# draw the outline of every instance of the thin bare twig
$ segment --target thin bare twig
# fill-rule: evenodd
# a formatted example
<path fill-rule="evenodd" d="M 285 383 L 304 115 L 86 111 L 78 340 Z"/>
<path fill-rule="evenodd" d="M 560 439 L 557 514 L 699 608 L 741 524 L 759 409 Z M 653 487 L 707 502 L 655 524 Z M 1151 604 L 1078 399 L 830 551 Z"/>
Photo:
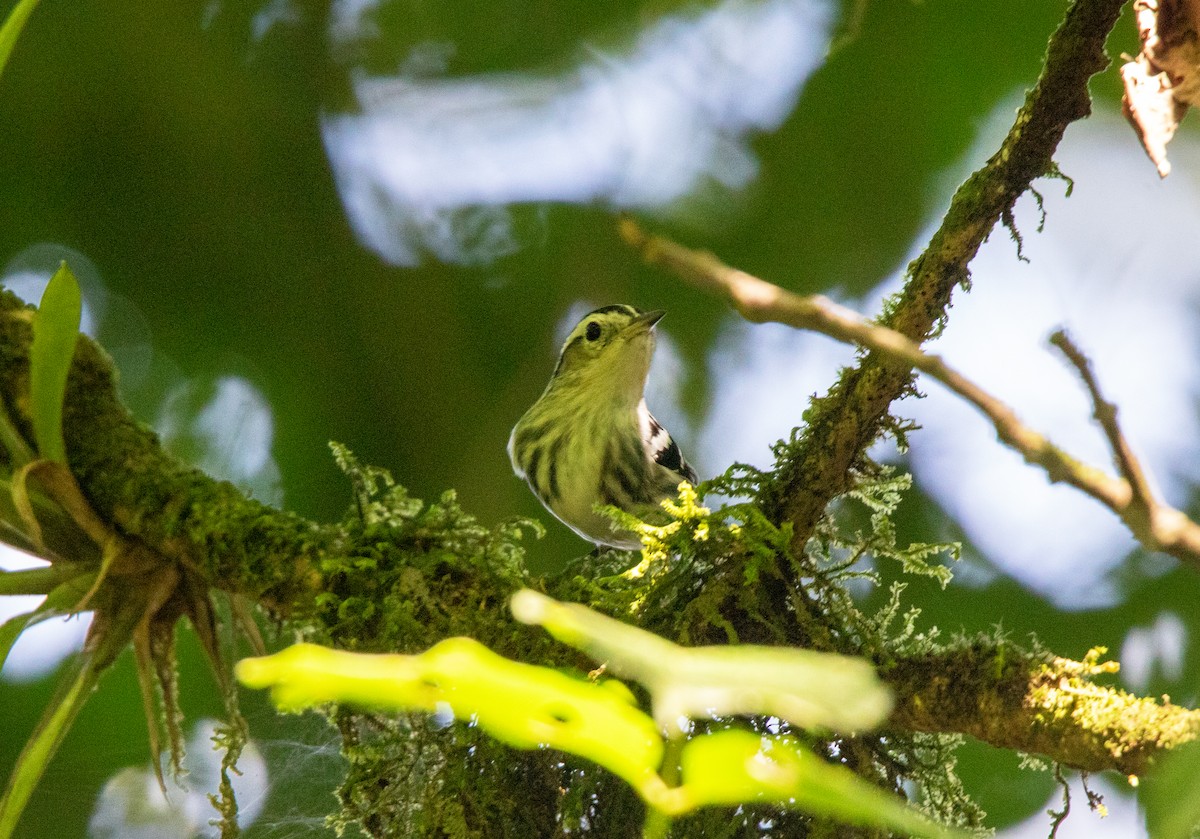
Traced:
<path fill-rule="evenodd" d="M 1054 778 L 1063 790 L 1062 797 L 1063 804 L 1062 809 L 1057 811 L 1052 809 L 1047 810 L 1047 815 L 1052 816 L 1051 828 L 1048 839 L 1056 839 L 1059 829 L 1070 813 L 1071 796 L 1070 787 L 1062 772 L 1062 764 L 1056 763 L 1054 767 Z"/>
<path fill-rule="evenodd" d="M 1102 428 L 1111 448 L 1115 464 L 1122 477 L 1120 484 L 1129 496 L 1125 504 L 1112 507 L 1136 538 L 1148 549 L 1162 551 L 1197 567 L 1200 554 L 1200 526 L 1179 510 L 1156 498 L 1150 480 L 1117 421 L 1117 406 L 1104 398 L 1089 360 L 1061 329 L 1051 337 L 1051 343 L 1056 346 L 1076 369 L 1089 392 L 1093 405 L 1093 415 Z"/>
<path fill-rule="evenodd" d="M 977 408 L 992 421 L 1001 442 L 1022 454 L 1026 461 L 1043 469 L 1052 481 L 1067 483 L 1091 496 L 1115 512 L 1144 547 L 1165 552 L 1200 569 L 1200 525 L 1154 497 L 1141 466 L 1116 422 L 1116 407 L 1104 399 L 1086 358 L 1061 331 L 1051 339 L 1079 371 L 1093 399 L 1095 416 L 1104 429 L 1123 477 L 1114 477 L 1069 455 L 1043 435 L 1023 423 L 1012 408 L 948 365 L 940 356 L 922 351 L 918 344 L 895 330 L 870 321 L 820 295 L 800 296 L 727 265 L 711 253 L 693 250 L 665 238 L 649 234 L 627 217 L 619 222 L 620 235 L 650 263 L 666 268 L 696 287 L 725 298 L 738 313 L 751 322 L 778 322 L 801 329 L 807 329 L 872 350 L 897 364 L 926 373 Z"/>
<path fill-rule="evenodd" d="M 1093 790 L 1088 786 L 1089 774 L 1086 770 L 1081 772 L 1081 784 L 1087 798 L 1089 809 L 1103 818 L 1107 817 L 1108 813 L 1107 808 L 1105 804 L 1103 795 Z"/>
<path fill-rule="evenodd" d="M 1117 422 L 1117 407 L 1103 397 L 1089 360 L 1062 329 L 1052 334 L 1049 342 L 1059 349 L 1075 368 L 1089 393 L 1093 404 L 1093 415 L 1103 430 L 1113 454 L 1116 466 L 1129 485 L 1131 492 L 1129 507 L 1131 513 L 1143 516 L 1148 523 L 1154 505 L 1153 494 L 1143 469 Z"/>

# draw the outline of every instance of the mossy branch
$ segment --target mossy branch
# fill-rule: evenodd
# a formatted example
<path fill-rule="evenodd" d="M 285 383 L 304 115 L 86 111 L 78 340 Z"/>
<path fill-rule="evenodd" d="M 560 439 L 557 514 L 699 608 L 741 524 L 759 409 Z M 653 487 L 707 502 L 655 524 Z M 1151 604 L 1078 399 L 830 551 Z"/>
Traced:
<path fill-rule="evenodd" d="M 165 452 L 155 434 L 131 416 L 119 399 L 112 360 L 93 341 L 81 335 L 69 375 L 63 411 L 63 430 L 70 469 L 90 504 L 104 523 L 129 539 L 162 566 L 175 566 L 200 585 L 253 599 L 281 618 L 303 618 L 321 607 L 320 597 L 340 572 L 330 557 L 356 557 L 379 549 L 369 534 L 358 541 L 343 526 L 319 524 L 248 498 L 231 483 L 216 480 Z M 29 410 L 30 309 L 12 293 L 0 290 L 0 396 L 19 434 L 32 440 Z M 502 584 L 489 568 L 464 565 L 457 573 L 472 580 L 468 587 L 481 598 L 499 605 L 524 582 L 516 577 Z M 433 622 L 427 635 L 411 639 L 414 649 L 440 640 Z"/>
<path fill-rule="evenodd" d="M 1160 754 L 1200 736 L 1200 711 L 1190 709 L 1093 683 L 1093 677 L 1116 671 L 1115 663 L 1098 661 L 1103 650 L 1094 650 L 1081 662 L 1027 651 L 1004 640 L 963 643 L 949 649 L 900 659 L 880 672 L 899 697 L 889 724 L 905 731 L 966 733 L 994 746 L 1047 756 L 1060 763 L 1087 771 L 1116 770 L 1131 776 L 1142 775 Z"/>
<path fill-rule="evenodd" d="M 1016 235 L 1012 214 L 1015 203 L 1037 178 L 1054 172 L 1053 154 L 1069 123 L 1089 115 L 1088 78 L 1109 66 L 1103 46 L 1126 0 L 1075 0 L 1050 40 L 1039 81 L 1029 93 L 1000 149 L 959 187 L 942 222 L 923 253 L 908 267 L 906 285 L 882 317 L 883 324 L 919 344 L 936 333 L 944 318 L 954 289 L 969 280 L 968 265 L 997 224 L 1003 223 Z M 873 351 L 855 368 L 847 370 L 826 396 L 815 401 L 809 415 L 807 434 L 780 465 L 770 487 L 763 493 L 764 512 L 778 523 L 793 522 L 793 548 L 799 553 L 810 538 L 830 501 L 851 487 L 855 471 L 867 449 L 887 426 L 889 406 L 911 388 L 911 368 Z"/>

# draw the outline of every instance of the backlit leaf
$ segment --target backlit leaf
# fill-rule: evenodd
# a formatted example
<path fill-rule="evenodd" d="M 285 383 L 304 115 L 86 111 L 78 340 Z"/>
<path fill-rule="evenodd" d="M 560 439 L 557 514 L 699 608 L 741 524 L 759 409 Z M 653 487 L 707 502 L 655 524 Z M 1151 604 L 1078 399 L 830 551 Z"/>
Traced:
<path fill-rule="evenodd" d="M 612 674 L 636 680 L 646 686 L 652 694 L 655 717 L 665 729 L 680 717 L 703 718 L 744 714 L 777 716 L 800 726 L 845 731 L 867 730 L 879 724 L 889 713 L 892 701 L 890 691 L 878 678 L 871 664 L 864 659 L 800 649 L 749 645 L 684 648 L 651 633 L 613 619 L 578 604 L 562 603 L 530 590 L 524 590 L 513 596 L 512 609 L 519 620 L 544 626 L 557 639 L 586 652 L 597 661 L 606 664 Z"/>
<path fill-rule="evenodd" d="M 19 35 L 29 17 L 37 4 L 39 0 L 19 0 L 8 16 L 0 30 L 0 74 L 1 74 L 12 52 Z"/>
<path fill-rule="evenodd" d="M 332 702 L 392 710 L 449 711 L 459 720 L 469 720 L 500 741 L 524 750 L 545 746 L 587 758 L 618 775 L 640 791 L 661 782 L 657 774 L 664 746 L 653 722 L 634 705 L 629 691 L 617 682 L 593 683 L 557 671 L 505 659 L 470 638 L 448 638 L 420 655 L 368 655 L 337 651 L 307 644 L 298 644 L 272 656 L 242 660 L 236 667 L 237 678 L 250 687 L 269 688 L 276 705 L 291 710 Z"/>
<path fill-rule="evenodd" d="M 66 464 L 62 427 L 63 403 L 67 379 L 78 337 L 82 308 L 81 294 L 77 281 L 64 261 L 48 284 L 33 322 L 33 338 L 30 353 L 30 391 L 32 419 L 39 454 L 45 459 Z"/>

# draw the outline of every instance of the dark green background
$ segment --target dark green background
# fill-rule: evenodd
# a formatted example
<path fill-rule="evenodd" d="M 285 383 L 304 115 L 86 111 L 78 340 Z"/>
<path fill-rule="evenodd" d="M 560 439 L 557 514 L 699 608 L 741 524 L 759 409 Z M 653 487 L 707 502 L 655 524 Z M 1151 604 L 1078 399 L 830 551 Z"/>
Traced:
<path fill-rule="evenodd" d="M 615 237 L 613 213 L 601 206 L 554 205 L 516 210 L 526 236 L 518 252 L 487 265 L 394 267 L 358 243 L 343 212 L 321 140 L 320 117 L 349 107 L 352 70 L 394 71 L 415 44 L 433 40 L 455 45 L 451 74 L 560 70 L 578 60 L 588 44 L 611 42 L 679 9 L 672 3 L 387 3 L 375 17 L 382 35 L 361 49 L 332 55 L 325 36 L 329 9 L 311 3 L 257 41 L 250 30 L 258 8 L 217 3 L 42 0 L 0 82 L 0 264 L 39 241 L 64 245 L 90 257 L 108 291 L 123 294 L 145 319 L 155 353 L 202 382 L 232 371 L 248 377 L 270 401 L 287 507 L 324 521 L 341 516 L 349 496 L 325 446 L 329 438 L 347 443 L 364 461 L 387 467 L 418 496 L 431 497 L 450 486 L 485 522 L 542 511 L 509 469 L 504 447 L 511 424 L 539 392 L 553 362 L 554 326 L 574 300 L 620 301 L 670 310 L 669 328 L 688 366 L 684 403 L 699 423 L 708 399 L 704 355 L 727 313 L 719 303 L 639 264 Z M 1065 3 L 855 3 L 862 22 L 806 86 L 780 129 L 751 139 L 763 167 L 753 187 L 735 200 L 706 203 L 683 223 L 658 226 L 718 252 L 729 262 L 795 290 L 865 292 L 905 261 L 914 237 L 931 217 L 928 203 L 940 172 L 960 162 L 989 112 L 1035 80 L 1045 45 Z M 1118 649 L 1128 627 L 1148 623 L 1165 607 L 1187 615 L 1197 589 L 1193 574 L 1176 570 L 1153 581 L 1129 574 L 1127 604 L 1103 612 L 1063 613 L 1004 579 L 983 589 L 911 587 L 925 619 L 950 631 L 1002 625 L 1019 637 L 1032 630 L 1063 655 L 1079 656 L 1095 643 Z M 122 660 L 85 711 L 30 807 L 22 837 L 82 836 L 96 790 L 115 768 L 145 761 L 145 735 L 129 660 Z M 975 746 L 964 751 L 964 774 L 999 826 L 1040 808 L 1051 786 L 1048 775 L 1016 775 L 1012 756 Z M 53 685 L 0 685 L 0 768 L 10 765 Z M 186 640 L 182 676 L 188 715 L 220 714 L 209 674 Z M 272 798 L 271 815 L 321 814 L 322 799 L 291 785 Z M 531 551 L 543 563 L 588 549 L 559 526 Z M 258 697 L 247 697 L 256 736 L 292 738 Z M 904 536 L 927 539 L 938 528 L 936 511 L 914 500 Z M 1116 68 L 1094 82 L 1099 108 L 1116 111 Z M 149 421 L 160 395 L 150 386 L 129 392 L 132 406 Z M 1179 684 L 1153 683 L 1150 689 L 1190 697 L 1196 662 Z M 1132 21 L 1124 20 L 1110 51 L 1133 51 Z M 304 825 L 282 823 L 257 835 L 305 836 Z M 314 760 L 315 782 L 330 767 Z"/>

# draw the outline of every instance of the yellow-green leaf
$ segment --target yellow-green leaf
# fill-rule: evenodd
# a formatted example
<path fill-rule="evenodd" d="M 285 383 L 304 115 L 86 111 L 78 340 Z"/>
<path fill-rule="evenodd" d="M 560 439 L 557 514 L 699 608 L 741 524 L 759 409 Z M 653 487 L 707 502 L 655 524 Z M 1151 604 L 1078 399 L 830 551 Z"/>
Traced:
<path fill-rule="evenodd" d="M 655 718 L 665 729 L 681 717 L 700 718 L 745 714 L 778 716 L 799 726 L 849 732 L 872 728 L 885 719 L 892 706 L 891 692 L 878 678 L 871 664 L 864 659 L 800 649 L 749 645 L 684 648 L 651 633 L 613 619 L 578 604 L 561 603 L 531 590 L 524 590 L 513 596 L 512 609 L 519 621 L 542 625 L 557 639 L 586 652 L 614 674 L 639 681 L 651 691 Z"/>
<path fill-rule="evenodd" d="M 0 30 L 0 73 L 1 75 L 12 52 L 20 32 L 37 4 L 39 0 L 19 0 L 8 16 Z"/>
<path fill-rule="evenodd" d="M 83 652 L 75 659 L 69 674 L 63 675 L 38 724 L 11 770 L 4 793 L 0 800 L 0 839 L 10 839 L 36 785 L 104 671 L 129 644 L 145 613 L 134 603 L 132 607 L 96 614 Z M 28 624 L 51 615 L 72 612 L 96 576 L 94 572 L 88 572 L 60 585 L 24 623 Z"/>
<path fill-rule="evenodd" d="M 627 689 L 615 682 L 598 684 L 574 678 L 557 671 L 504 659 L 470 638 L 450 638 L 415 656 L 354 654 L 300 643 L 272 656 L 242 660 L 235 669 L 239 679 L 250 687 L 269 688 L 276 705 L 291 710 L 332 702 L 347 703 L 376 709 L 448 711 L 461 720 L 470 720 L 493 737 L 515 747 L 529 749 L 544 746 L 581 756 L 605 767 L 641 791 L 661 782 L 656 773 L 662 758 L 663 744 L 652 720 L 636 708 Z"/>
<path fill-rule="evenodd" d="M 9 453 L 9 461 L 14 468 L 18 468 L 33 460 L 33 454 L 27 443 L 16 429 L 3 405 L 0 403 L 0 445 Z"/>
<path fill-rule="evenodd" d="M 709 805 L 734 805 L 745 802 L 769 802 L 846 823 L 885 828 L 914 836 L 944 839 L 962 835 L 927 819 L 900 800 L 863 780 L 844 766 L 825 762 L 790 737 L 763 736 L 743 730 L 726 730 L 695 738 L 686 744 L 681 756 L 682 785 L 672 792 L 677 813 Z"/>
<path fill-rule="evenodd" d="M 30 388 L 31 408 L 35 439 L 40 457 L 66 465 L 62 426 L 63 403 L 68 375 L 77 341 L 82 309 L 81 293 L 77 281 L 64 261 L 48 284 L 33 322 L 33 338 L 30 353 Z"/>
<path fill-rule="evenodd" d="M 7 619 L 4 623 L 0 624 L 0 669 L 2 669 L 9 653 L 17 640 L 34 618 L 36 614 L 35 610 L 14 615 Z"/>
<path fill-rule="evenodd" d="M 0 571 L 0 595 L 18 595 L 47 594 L 61 584 L 78 576 L 83 572 L 78 568 L 66 563 L 57 563 L 49 565 L 12 571 Z"/>

